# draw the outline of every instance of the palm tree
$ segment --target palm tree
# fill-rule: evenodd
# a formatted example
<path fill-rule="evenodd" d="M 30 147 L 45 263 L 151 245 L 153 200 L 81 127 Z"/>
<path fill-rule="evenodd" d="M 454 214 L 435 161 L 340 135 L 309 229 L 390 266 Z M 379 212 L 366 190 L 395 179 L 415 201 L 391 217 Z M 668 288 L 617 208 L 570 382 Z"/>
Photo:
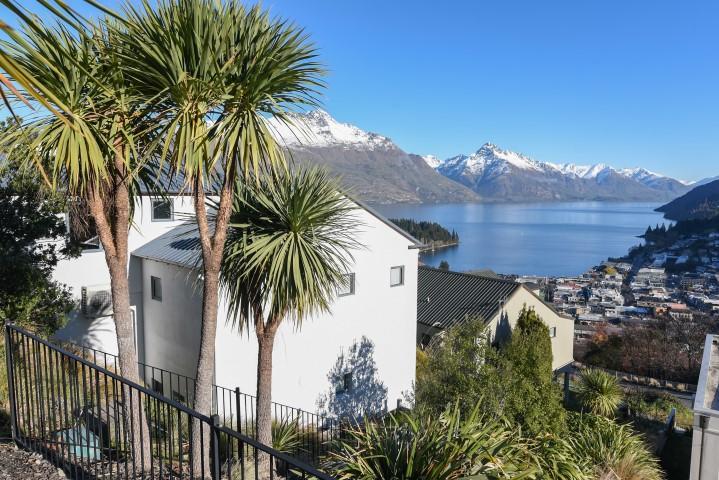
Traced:
<path fill-rule="evenodd" d="M 202 253 L 203 287 L 202 321 L 194 398 L 195 409 L 210 414 L 220 272 L 235 187 L 239 175 L 249 179 L 264 163 L 274 167 L 285 167 L 284 151 L 276 142 L 265 119 L 272 116 L 283 122 L 291 123 L 290 108 L 315 105 L 323 71 L 317 62 L 315 49 L 301 29 L 283 20 L 272 18 L 258 7 L 246 9 L 239 0 L 161 0 L 154 6 L 143 0 L 137 8 L 128 3 L 124 9 L 127 19 L 116 34 L 129 49 L 122 62 L 128 65 L 127 74 L 147 103 L 153 105 L 156 120 L 161 127 L 157 140 L 151 145 L 162 164 L 168 165 L 172 174 L 182 179 L 185 189 L 192 194 Z M 208 218 L 206 200 L 209 195 L 219 197 L 213 225 Z M 200 465 L 199 448 L 192 451 L 194 471 L 209 471 L 208 455 L 204 465 Z M 193 443 L 209 449 L 209 442 L 200 440 L 200 428 L 194 428 Z"/>
<path fill-rule="evenodd" d="M 301 169 L 294 173 L 263 176 L 258 182 L 248 182 L 236 191 L 221 274 L 223 288 L 234 324 L 241 332 L 253 327 L 258 343 L 256 422 L 257 439 L 262 443 L 271 445 L 271 411 L 272 357 L 275 335 L 285 319 L 289 319 L 299 329 L 304 320 L 316 313 L 328 311 L 339 286 L 346 282 L 345 274 L 352 260 L 350 250 L 359 246 L 355 239 L 357 222 L 353 204 L 338 191 L 337 185 L 324 171 L 316 169 Z"/>
<path fill-rule="evenodd" d="M 36 153 L 33 163 L 53 190 L 81 199 L 87 206 L 95 224 L 109 270 L 121 373 L 129 380 L 139 383 L 138 360 L 131 314 L 127 271 L 128 259 L 128 236 L 134 203 L 132 199 L 145 170 L 136 149 L 145 114 L 138 109 L 116 63 L 118 53 L 104 28 L 74 24 L 47 25 L 37 18 L 25 17 L 20 9 L 15 9 L 24 25 L 24 35 L 13 33 L 10 41 L 0 42 L 0 68 L 5 69 L 16 84 L 10 91 L 20 100 L 32 99 L 38 108 L 25 124 L 0 140 L 4 148 L 11 148 L 21 136 L 28 135 L 33 139 L 31 150 Z M 133 440 L 135 468 L 141 471 L 150 466 L 149 434 L 140 401 L 136 394 L 130 407 L 133 424 L 139 426 Z"/>
<path fill-rule="evenodd" d="M 586 369 L 581 373 L 578 390 L 578 398 L 583 408 L 596 415 L 608 417 L 613 417 L 622 400 L 623 396 L 621 388 L 615 377 L 601 370 L 595 369 Z"/>

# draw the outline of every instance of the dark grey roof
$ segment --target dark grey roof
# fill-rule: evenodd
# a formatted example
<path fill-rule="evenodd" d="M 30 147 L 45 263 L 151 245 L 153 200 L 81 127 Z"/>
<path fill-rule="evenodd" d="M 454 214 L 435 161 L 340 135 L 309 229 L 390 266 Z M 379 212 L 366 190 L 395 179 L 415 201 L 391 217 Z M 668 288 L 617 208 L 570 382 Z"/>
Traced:
<path fill-rule="evenodd" d="M 481 275 L 455 272 L 422 266 L 418 268 L 417 313 L 417 319 L 419 323 L 440 328 L 445 328 L 471 317 L 478 316 L 488 321 L 495 316 L 500 307 L 500 303 L 505 300 L 521 287 L 518 282 Z"/>

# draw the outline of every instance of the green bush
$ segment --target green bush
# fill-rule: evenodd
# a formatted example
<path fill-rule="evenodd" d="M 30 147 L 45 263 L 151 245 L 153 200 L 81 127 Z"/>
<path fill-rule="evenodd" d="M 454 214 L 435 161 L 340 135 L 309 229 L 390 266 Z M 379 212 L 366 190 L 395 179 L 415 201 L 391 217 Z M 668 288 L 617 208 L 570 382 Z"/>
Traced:
<path fill-rule="evenodd" d="M 613 376 L 603 371 L 595 369 L 586 369 L 581 374 L 578 389 L 578 397 L 583 409 L 593 414 L 608 417 L 613 417 L 622 401 L 623 394 L 617 379 Z"/>
<path fill-rule="evenodd" d="M 590 479 L 602 480 L 607 479 L 636 480 L 659 480 L 663 478 L 663 474 L 658 462 L 645 443 L 642 437 L 633 431 L 630 426 L 619 424 L 612 420 L 600 416 L 574 413 L 570 415 L 569 427 L 570 431 L 569 441 L 576 463 L 584 468 Z"/>
<path fill-rule="evenodd" d="M 539 463 L 532 450 L 532 443 L 525 440 L 505 422 L 481 415 L 477 407 L 468 415 L 463 417 L 459 406 L 454 406 L 437 415 L 427 412 L 418 413 L 402 412 L 394 413 L 375 423 L 371 422 L 349 431 L 349 439 L 343 441 L 338 451 L 331 453 L 325 467 L 340 479 L 369 480 L 381 479 L 428 480 L 451 480 L 463 478 L 500 479 L 537 478 L 540 471 Z"/>

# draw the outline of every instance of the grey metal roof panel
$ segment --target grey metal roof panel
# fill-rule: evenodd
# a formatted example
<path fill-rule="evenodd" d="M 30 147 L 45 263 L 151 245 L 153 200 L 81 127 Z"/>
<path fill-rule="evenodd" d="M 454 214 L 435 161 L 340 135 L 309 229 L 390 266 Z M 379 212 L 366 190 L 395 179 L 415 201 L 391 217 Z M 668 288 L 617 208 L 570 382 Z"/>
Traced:
<path fill-rule="evenodd" d="M 418 268 L 417 319 L 420 323 L 441 328 L 446 328 L 471 317 L 479 317 L 488 322 L 498 311 L 501 303 L 521 287 L 519 283 L 508 280 L 481 275 L 462 273 L 443 270 L 422 266 Z"/>
<path fill-rule="evenodd" d="M 198 234 L 196 225 L 188 223 L 174 228 L 162 235 L 152 240 L 133 251 L 132 255 L 138 257 L 176 265 L 188 268 L 193 268 L 201 265 L 201 252 Z"/>

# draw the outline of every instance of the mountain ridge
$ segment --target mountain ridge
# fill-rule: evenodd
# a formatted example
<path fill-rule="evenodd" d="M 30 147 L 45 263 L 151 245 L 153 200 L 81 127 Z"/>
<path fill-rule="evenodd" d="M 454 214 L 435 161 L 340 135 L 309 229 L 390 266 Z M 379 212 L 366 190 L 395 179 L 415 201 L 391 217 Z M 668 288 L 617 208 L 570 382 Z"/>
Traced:
<path fill-rule="evenodd" d="M 620 169 L 602 163 L 594 165 L 558 164 L 538 161 L 519 153 L 504 149 L 487 142 L 472 154 L 455 156 L 442 160 L 432 155 L 418 155 L 404 151 L 388 137 L 337 120 L 324 110 L 314 110 L 309 112 L 289 114 L 286 122 L 273 118 L 267 120 L 268 128 L 298 162 L 325 166 L 333 173 L 342 177 L 344 185 L 368 203 L 435 203 L 590 200 L 625 201 L 666 201 L 686 193 L 690 187 L 679 181 L 641 167 Z"/>

